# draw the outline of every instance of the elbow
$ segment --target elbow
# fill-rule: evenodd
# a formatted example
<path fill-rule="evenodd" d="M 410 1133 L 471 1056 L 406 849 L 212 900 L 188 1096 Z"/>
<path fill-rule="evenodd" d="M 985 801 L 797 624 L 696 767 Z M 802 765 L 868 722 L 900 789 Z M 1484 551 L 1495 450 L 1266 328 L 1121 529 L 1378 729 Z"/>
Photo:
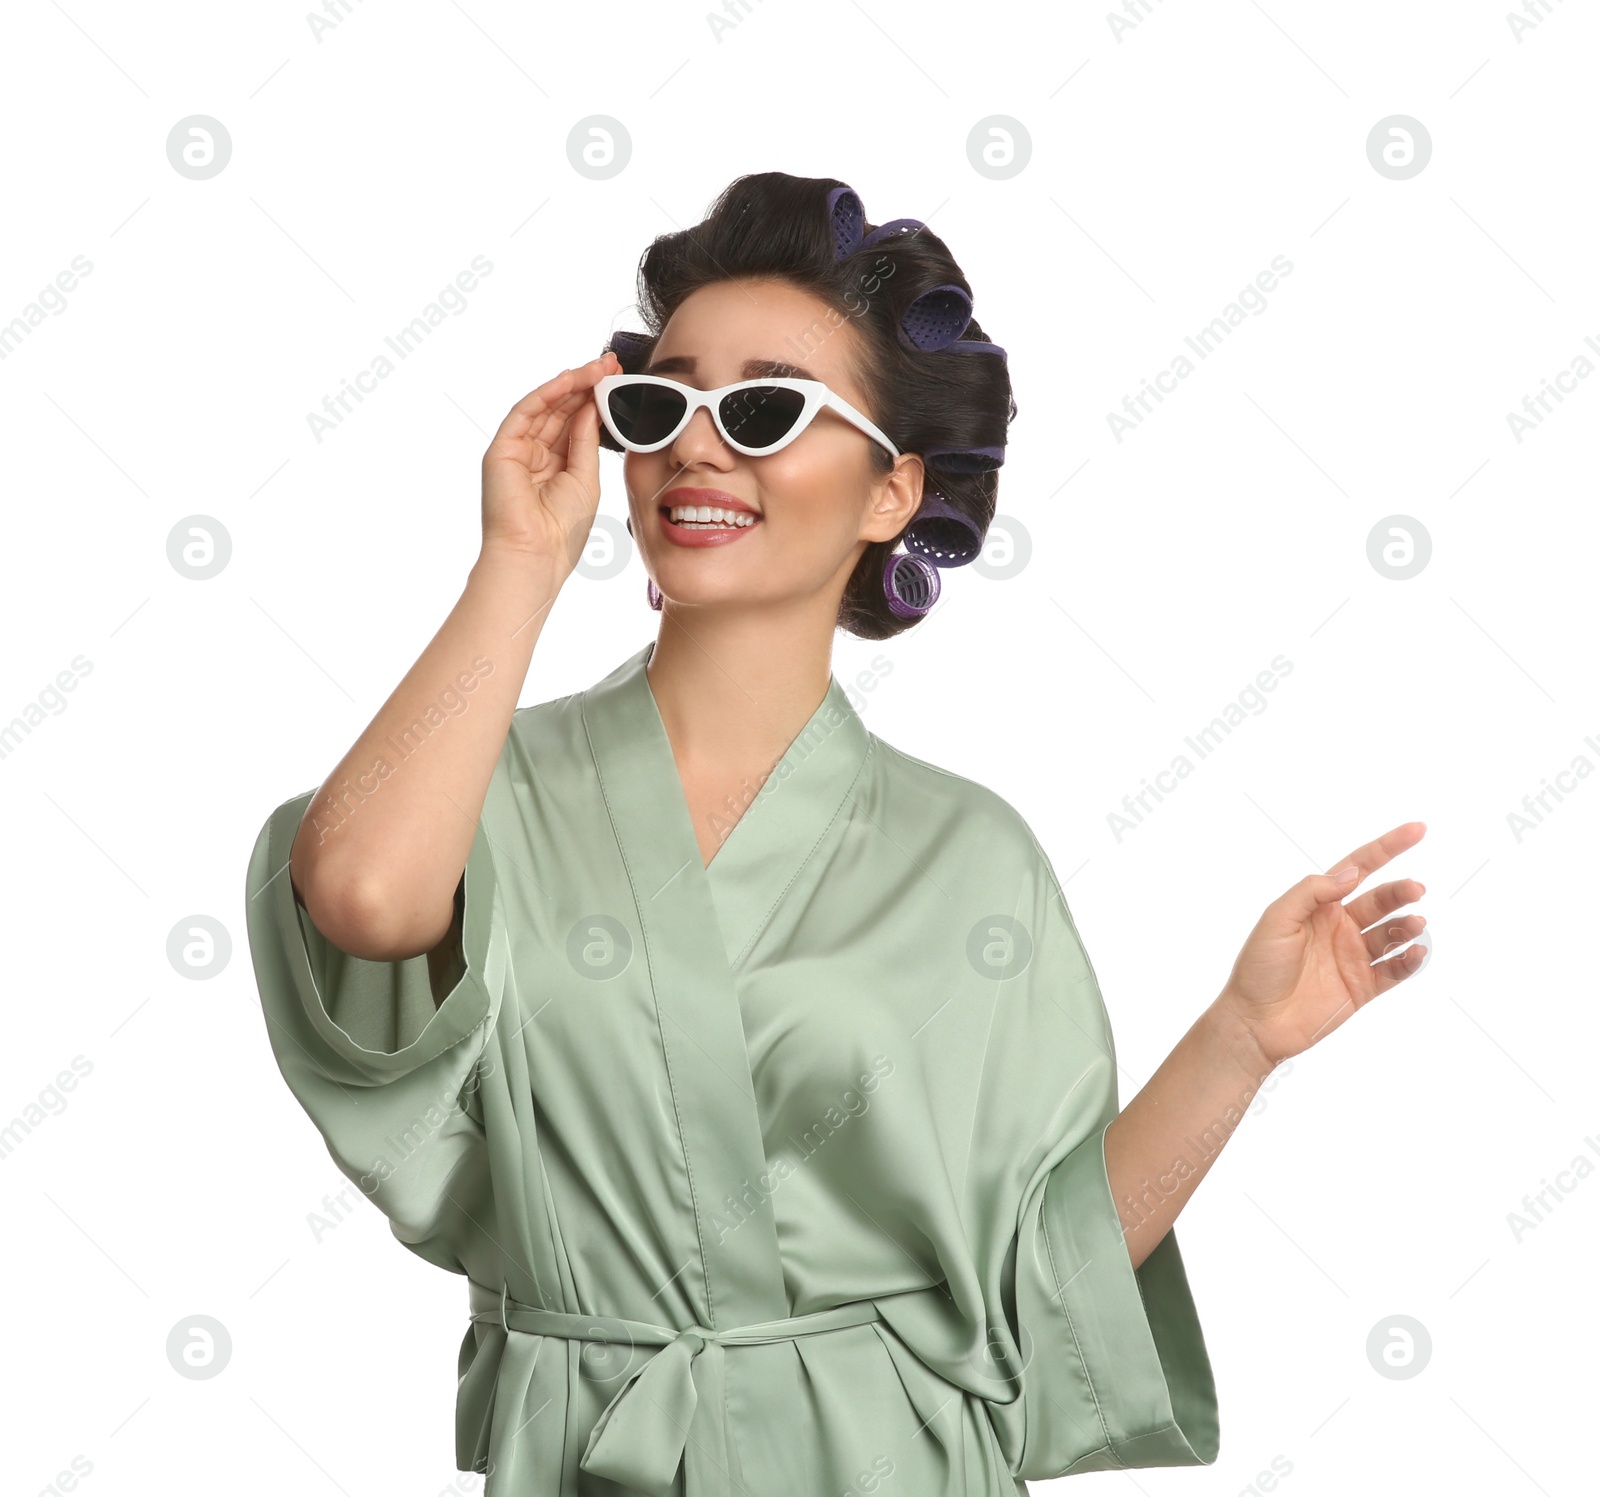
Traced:
<path fill-rule="evenodd" d="M 419 920 L 396 919 L 396 911 L 403 907 L 390 891 L 370 879 L 308 879 L 301 901 L 314 925 L 333 946 L 351 956 L 375 962 L 398 962 L 429 952 L 449 929 L 449 919 L 438 932 L 429 932 Z"/>
<path fill-rule="evenodd" d="M 397 962 L 430 952 L 449 933 L 454 921 L 454 882 L 440 908 L 430 916 L 419 905 L 415 891 L 408 893 L 369 867 L 351 868 L 347 858 L 329 856 L 334 850 L 311 841 L 304 823 L 291 849 L 289 873 L 295 896 L 318 931 L 336 948 L 353 957 L 376 962 Z"/>

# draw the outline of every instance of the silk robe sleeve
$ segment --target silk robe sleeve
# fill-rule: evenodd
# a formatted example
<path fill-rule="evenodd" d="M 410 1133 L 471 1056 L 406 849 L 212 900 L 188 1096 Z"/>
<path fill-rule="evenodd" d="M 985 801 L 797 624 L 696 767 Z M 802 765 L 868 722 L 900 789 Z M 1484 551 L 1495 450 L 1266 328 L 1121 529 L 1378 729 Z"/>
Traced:
<path fill-rule="evenodd" d="M 313 792 L 305 792 L 274 809 L 256 838 L 247 878 L 247 930 L 272 1052 L 286 1083 L 319 1130 L 337 1167 L 390 1219 L 392 1234 L 418 1255 L 451 1271 L 466 1272 L 459 1249 L 473 1229 L 467 1204 L 483 1198 L 488 1156 L 477 1089 L 477 1069 L 499 1009 L 505 962 L 503 923 L 491 849 L 480 822 L 457 894 L 459 945 L 440 966 L 441 1000 L 436 1003 L 427 954 L 391 962 L 360 959 L 333 946 L 295 896 L 287 866 L 291 846 Z"/>
<path fill-rule="evenodd" d="M 1002 1304 L 1015 1345 L 998 1357 L 1017 1389 L 1013 1400 L 989 1403 L 990 1416 L 1014 1474 L 1032 1480 L 1106 1469 L 1209 1464 L 1218 1456 L 1219 1422 L 1212 1371 L 1174 1229 L 1169 1231 L 1136 1271 L 1132 1267 L 1105 1167 L 1104 1134 L 1119 1109 L 1115 1049 L 1098 982 L 1048 859 L 1029 831 L 1010 915 L 979 922 L 974 941 L 988 940 L 973 964 L 994 963 L 994 1015 L 984 1062 L 975 1135 L 984 1141 L 986 1159 L 974 1221 L 986 1299 Z"/>

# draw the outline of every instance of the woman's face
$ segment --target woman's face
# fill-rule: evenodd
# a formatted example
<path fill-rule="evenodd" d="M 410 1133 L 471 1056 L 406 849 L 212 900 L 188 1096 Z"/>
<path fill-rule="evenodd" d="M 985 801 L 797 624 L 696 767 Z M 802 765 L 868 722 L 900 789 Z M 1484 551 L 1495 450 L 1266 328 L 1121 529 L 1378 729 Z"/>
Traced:
<path fill-rule="evenodd" d="M 868 541 L 889 540 L 902 530 L 921 500 L 922 464 L 914 454 L 901 457 L 890 474 L 879 477 L 871 466 L 872 438 L 826 407 L 792 443 L 770 456 L 746 457 L 724 443 L 707 410 L 699 409 L 676 439 L 654 454 L 625 453 L 624 470 L 634 533 L 648 571 L 669 601 L 695 606 L 816 600 L 831 617 L 855 564 Z M 785 281 L 744 279 L 705 286 L 683 301 L 662 332 L 647 371 L 705 391 L 752 377 L 816 378 L 875 421 L 852 367 L 859 334 L 818 298 Z M 737 531 L 689 531 L 670 519 L 674 506 L 719 506 L 746 508 L 757 518 Z"/>

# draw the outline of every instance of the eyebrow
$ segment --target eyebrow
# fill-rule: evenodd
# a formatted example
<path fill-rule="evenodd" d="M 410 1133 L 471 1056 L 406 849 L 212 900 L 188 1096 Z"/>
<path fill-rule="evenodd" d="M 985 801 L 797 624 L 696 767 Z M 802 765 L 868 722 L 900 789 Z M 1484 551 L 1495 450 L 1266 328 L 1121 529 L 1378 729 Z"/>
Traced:
<path fill-rule="evenodd" d="M 742 379 L 783 378 L 818 379 L 807 369 L 789 362 L 760 359 L 750 359 L 743 362 L 741 374 Z M 694 356 L 679 355 L 651 362 L 641 373 L 660 375 L 676 372 L 695 373 L 697 361 Z"/>

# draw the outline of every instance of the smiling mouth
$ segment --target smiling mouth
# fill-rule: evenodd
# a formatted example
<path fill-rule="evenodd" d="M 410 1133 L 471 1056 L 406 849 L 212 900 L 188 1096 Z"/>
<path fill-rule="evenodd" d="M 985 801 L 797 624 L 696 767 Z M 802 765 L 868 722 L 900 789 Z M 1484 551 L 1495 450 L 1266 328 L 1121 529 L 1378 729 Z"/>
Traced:
<path fill-rule="evenodd" d="M 751 513 L 710 506 L 671 505 L 662 507 L 662 512 L 669 522 L 680 528 L 692 530 L 728 530 L 748 528 L 759 522 L 760 516 Z"/>

